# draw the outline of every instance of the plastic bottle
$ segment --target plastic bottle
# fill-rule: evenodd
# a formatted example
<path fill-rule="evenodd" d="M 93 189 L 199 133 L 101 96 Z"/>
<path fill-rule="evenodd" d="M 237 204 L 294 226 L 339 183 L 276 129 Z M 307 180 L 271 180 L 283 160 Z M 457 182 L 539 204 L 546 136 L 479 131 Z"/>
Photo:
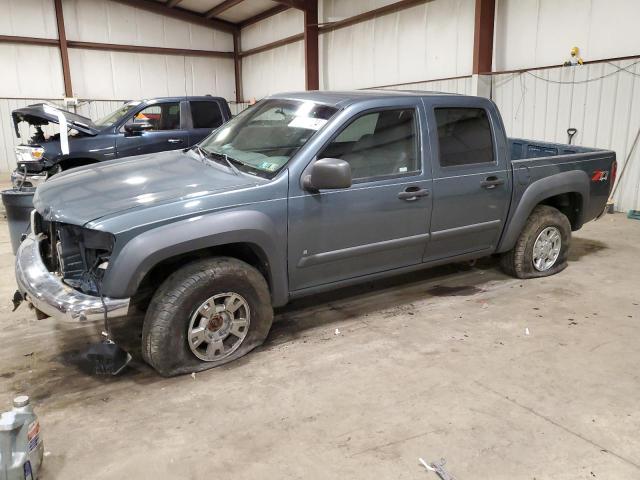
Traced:
<path fill-rule="evenodd" d="M 0 417 L 0 480 L 37 480 L 42 463 L 44 451 L 44 446 L 41 438 L 39 421 L 30 404 L 29 396 L 19 396 L 14 399 L 12 410 L 3 413 Z"/>

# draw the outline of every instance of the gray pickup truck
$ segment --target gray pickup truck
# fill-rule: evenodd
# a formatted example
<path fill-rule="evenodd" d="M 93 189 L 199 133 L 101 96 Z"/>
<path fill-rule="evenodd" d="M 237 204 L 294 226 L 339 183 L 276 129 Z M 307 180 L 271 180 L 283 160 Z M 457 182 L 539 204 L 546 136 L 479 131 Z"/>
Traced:
<path fill-rule="evenodd" d="M 192 148 L 110 161 L 64 172 L 36 189 L 31 234 L 22 242 L 15 262 L 19 291 L 41 316 L 56 316 L 78 321 L 125 316 L 133 303 L 146 309 L 142 342 L 143 357 L 164 376 L 196 371 L 226 363 L 243 355 L 264 341 L 272 325 L 273 309 L 297 297 L 422 268 L 498 254 L 505 270 L 518 278 L 543 277 L 565 269 L 571 233 L 603 213 L 617 170 L 614 151 L 507 138 L 496 104 L 485 98 L 423 92 L 360 91 L 286 93 L 269 97 L 243 112 Z"/>

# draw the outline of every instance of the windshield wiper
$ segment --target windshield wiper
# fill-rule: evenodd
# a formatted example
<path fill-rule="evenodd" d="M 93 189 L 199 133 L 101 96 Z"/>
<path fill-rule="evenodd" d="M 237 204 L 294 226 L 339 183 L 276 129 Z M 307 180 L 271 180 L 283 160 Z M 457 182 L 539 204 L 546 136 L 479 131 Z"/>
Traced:
<path fill-rule="evenodd" d="M 240 175 L 240 170 L 233 164 L 231 159 L 225 154 L 217 153 L 208 151 L 197 145 L 194 148 L 205 158 L 210 159 L 211 157 L 218 158 L 224 160 L 227 166 L 232 170 L 235 175 Z"/>

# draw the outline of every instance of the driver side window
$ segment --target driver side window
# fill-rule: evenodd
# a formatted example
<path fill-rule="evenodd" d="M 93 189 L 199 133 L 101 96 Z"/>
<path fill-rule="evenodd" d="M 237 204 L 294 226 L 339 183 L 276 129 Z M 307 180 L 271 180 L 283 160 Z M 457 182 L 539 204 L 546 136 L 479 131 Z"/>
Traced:
<path fill-rule="evenodd" d="M 419 170 L 415 114 L 415 109 L 401 109 L 397 110 L 383 110 L 362 115 L 354 120 L 326 147 L 318 158 L 339 158 L 348 162 L 351 167 L 353 180 L 374 179 L 391 176 L 402 175 Z"/>
<path fill-rule="evenodd" d="M 172 102 L 168 103 L 157 104 L 146 107 L 135 115 L 132 120 L 133 123 L 149 123 L 151 127 L 150 131 L 172 130 L 176 130 L 180 129 L 180 106 L 179 102 Z"/>

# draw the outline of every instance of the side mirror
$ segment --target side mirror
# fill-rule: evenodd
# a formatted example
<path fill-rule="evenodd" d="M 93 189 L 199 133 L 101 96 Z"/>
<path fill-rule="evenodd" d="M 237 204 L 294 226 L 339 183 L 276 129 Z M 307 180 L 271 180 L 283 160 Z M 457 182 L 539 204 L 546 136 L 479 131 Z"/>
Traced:
<path fill-rule="evenodd" d="M 142 123 L 137 123 L 129 122 L 124 125 L 125 132 L 129 135 L 141 135 L 145 131 L 152 129 L 152 125 L 146 122 Z"/>
<path fill-rule="evenodd" d="M 351 168 L 348 162 L 334 158 L 323 158 L 318 160 L 312 165 L 309 173 L 303 179 L 303 186 L 306 190 L 315 191 L 323 189 L 335 189 L 348 188 L 352 185 Z"/>

